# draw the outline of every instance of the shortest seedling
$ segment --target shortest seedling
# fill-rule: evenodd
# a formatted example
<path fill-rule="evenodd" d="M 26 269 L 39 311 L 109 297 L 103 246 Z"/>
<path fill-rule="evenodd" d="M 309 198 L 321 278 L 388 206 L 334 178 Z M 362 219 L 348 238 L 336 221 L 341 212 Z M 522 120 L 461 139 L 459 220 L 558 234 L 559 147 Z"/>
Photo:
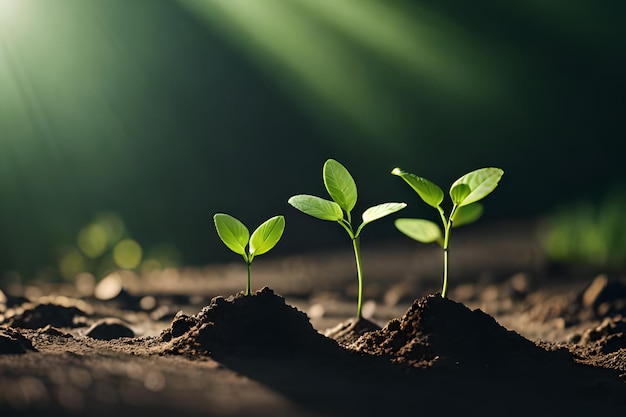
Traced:
<path fill-rule="evenodd" d="M 423 243 L 437 242 L 444 250 L 444 263 L 442 297 L 446 297 L 448 282 L 449 239 L 451 228 L 476 221 L 482 215 L 482 205 L 476 202 L 485 197 L 495 189 L 504 173 L 502 169 L 490 167 L 476 170 L 461 177 L 452 184 L 449 193 L 452 203 L 452 207 L 447 219 L 441 204 L 444 198 L 444 194 L 441 188 L 428 180 L 397 168 L 392 171 L 393 175 L 399 176 L 412 187 L 424 202 L 437 210 L 441 219 L 443 230 L 443 235 L 438 225 L 430 220 L 422 219 L 408 219 L 402 218 L 395 221 L 396 228 L 409 237 Z"/>
<path fill-rule="evenodd" d="M 257 256 L 265 253 L 272 249 L 279 241 L 283 233 L 285 226 L 285 220 L 283 215 L 273 217 L 263 223 L 250 235 L 248 228 L 241 222 L 237 219 L 227 214 L 218 213 L 214 215 L 214 222 L 218 235 L 224 244 L 234 252 L 242 256 L 247 265 L 247 284 L 245 295 L 251 295 L 251 280 L 250 273 L 252 260 Z"/>

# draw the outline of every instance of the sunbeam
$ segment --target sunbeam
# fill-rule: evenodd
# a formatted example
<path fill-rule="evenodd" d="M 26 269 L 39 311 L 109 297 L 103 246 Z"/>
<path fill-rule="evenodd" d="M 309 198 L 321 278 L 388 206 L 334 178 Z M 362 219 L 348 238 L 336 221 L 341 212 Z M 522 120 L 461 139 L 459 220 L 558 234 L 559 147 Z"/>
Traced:
<path fill-rule="evenodd" d="M 501 97 L 502 82 L 495 69 L 489 66 L 490 59 L 471 41 L 471 36 L 430 12 L 395 6 L 377 1 L 341 2 L 326 0 L 265 1 L 223 0 L 208 1 L 178 0 L 213 28 L 218 28 L 241 47 L 273 80 L 289 92 L 294 99 L 317 119 L 342 118 L 357 127 L 366 138 L 384 141 L 390 136 L 402 139 L 420 117 L 420 108 L 426 100 L 409 105 L 417 97 L 444 97 L 460 102 L 471 102 L 475 105 Z"/>

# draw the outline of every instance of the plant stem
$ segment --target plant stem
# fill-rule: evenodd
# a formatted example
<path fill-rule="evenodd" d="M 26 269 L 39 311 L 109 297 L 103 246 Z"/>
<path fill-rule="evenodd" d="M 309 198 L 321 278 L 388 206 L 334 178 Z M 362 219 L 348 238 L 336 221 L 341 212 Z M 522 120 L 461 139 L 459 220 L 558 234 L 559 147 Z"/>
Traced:
<path fill-rule="evenodd" d="M 444 266 L 443 279 L 442 298 L 446 298 L 447 287 L 448 283 L 448 256 L 449 252 L 448 243 L 448 232 L 446 232 L 446 236 L 444 240 Z"/>
<path fill-rule="evenodd" d="M 363 279 L 362 266 L 360 254 L 360 243 L 358 235 L 352 239 L 355 256 L 356 260 L 358 279 L 358 294 L 357 315 L 357 319 L 362 319 L 362 305 L 363 283 Z"/>
<path fill-rule="evenodd" d="M 450 231 L 452 227 L 452 219 L 458 206 L 453 206 L 453 207 L 448 220 L 446 222 L 444 217 L 444 240 L 443 244 L 444 258 L 443 284 L 442 291 L 442 298 L 446 298 L 447 289 L 448 285 L 448 275 L 449 253 L 449 241 Z"/>
<path fill-rule="evenodd" d="M 247 263 L 247 285 L 245 295 L 247 296 L 251 294 L 251 263 Z"/>

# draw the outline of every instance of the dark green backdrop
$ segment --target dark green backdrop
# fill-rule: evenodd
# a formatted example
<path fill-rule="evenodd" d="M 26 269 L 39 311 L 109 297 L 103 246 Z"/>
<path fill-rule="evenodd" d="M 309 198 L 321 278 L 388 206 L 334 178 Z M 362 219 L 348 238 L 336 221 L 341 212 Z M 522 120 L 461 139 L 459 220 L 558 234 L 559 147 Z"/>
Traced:
<path fill-rule="evenodd" d="M 22 277 L 54 276 L 60 257 L 75 244 L 77 233 L 101 211 L 114 212 L 126 223 L 126 233 L 146 248 L 165 243 L 177 248 L 178 263 L 199 265 L 236 259 L 219 243 L 211 222 L 216 211 L 228 212 L 252 227 L 274 214 L 286 214 L 288 230 L 274 253 L 278 255 L 347 244 L 340 228 L 303 216 L 285 202 L 296 193 L 325 194 L 321 180 L 321 166 L 329 156 L 340 161 L 354 174 L 360 193 L 358 212 L 373 203 L 398 200 L 410 203 L 404 215 L 423 216 L 431 214 L 401 180 L 388 174 L 396 165 L 446 186 L 463 173 L 484 166 L 499 166 L 506 171 L 500 187 L 487 200 L 483 222 L 539 216 L 572 200 L 597 198 L 610 187 L 624 183 L 624 111 L 626 55 L 625 3 L 620 1 L 456 0 L 435 1 L 235 0 L 104 0 L 0 0 L 0 271 L 18 271 Z M 398 236 L 389 218 L 365 231 L 370 241 Z"/>

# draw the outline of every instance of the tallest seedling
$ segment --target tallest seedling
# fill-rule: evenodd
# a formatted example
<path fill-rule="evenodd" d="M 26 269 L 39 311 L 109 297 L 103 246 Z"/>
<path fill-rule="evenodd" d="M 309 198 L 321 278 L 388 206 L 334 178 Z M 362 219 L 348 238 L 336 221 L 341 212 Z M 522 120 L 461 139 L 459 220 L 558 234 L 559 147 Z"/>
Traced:
<path fill-rule="evenodd" d="M 355 207 L 357 199 L 357 188 L 354 180 L 346 168 L 338 162 L 329 158 L 325 163 L 323 169 L 323 178 L 326 189 L 333 201 L 310 195 L 297 195 L 292 197 L 287 201 L 295 208 L 309 215 L 319 219 L 338 222 L 347 232 L 352 241 L 356 261 L 358 280 L 358 296 L 357 319 L 362 319 L 363 272 L 360 251 L 360 234 L 365 225 L 407 207 L 405 203 L 384 203 L 369 208 L 363 212 L 361 225 L 355 229 L 352 221 L 351 212 Z"/>
<path fill-rule="evenodd" d="M 396 228 L 409 237 L 423 243 L 437 242 L 443 247 L 444 255 L 444 264 L 442 297 L 446 297 L 448 282 L 449 237 L 452 227 L 470 223 L 478 219 L 482 213 L 482 205 L 476 202 L 485 197 L 495 189 L 504 173 L 502 169 L 490 167 L 476 170 L 464 175 L 453 183 L 449 192 L 452 203 L 451 210 L 447 218 L 441 204 L 444 198 L 444 193 L 440 187 L 426 179 L 404 171 L 399 168 L 393 169 L 392 174 L 399 176 L 412 187 L 424 202 L 437 210 L 440 216 L 443 227 L 443 236 L 438 225 L 430 220 L 420 219 L 396 219 L 395 224 Z"/>

